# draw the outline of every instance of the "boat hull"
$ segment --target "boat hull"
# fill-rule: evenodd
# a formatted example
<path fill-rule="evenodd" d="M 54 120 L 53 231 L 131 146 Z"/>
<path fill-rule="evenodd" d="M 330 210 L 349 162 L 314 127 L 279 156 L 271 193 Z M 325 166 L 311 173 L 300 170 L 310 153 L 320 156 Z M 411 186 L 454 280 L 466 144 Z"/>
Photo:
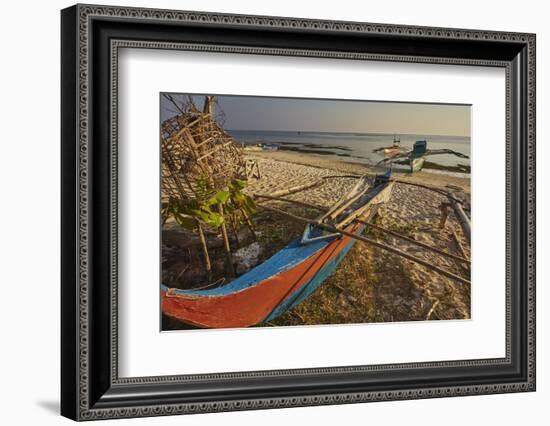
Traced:
<path fill-rule="evenodd" d="M 329 239 L 317 241 L 309 244 L 303 244 L 297 239 L 273 257 L 226 286 L 209 291 L 188 291 L 169 289 L 163 286 L 161 290 L 161 301 L 162 311 L 165 315 L 195 326 L 205 328 L 229 328 L 246 327 L 274 319 L 309 296 L 337 267 L 352 247 L 356 240 L 349 236 L 340 235 Z M 361 219 L 368 220 L 373 216 L 378 208 L 389 196 L 393 183 L 387 183 L 373 198 Z M 358 235 L 363 232 L 365 225 L 354 222 L 344 229 Z M 277 268 L 277 264 L 290 264 L 290 267 Z M 278 270 L 271 275 L 265 276 L 271 268 Z"/>
<path fill-rule="evenodd" d="M 162 292 L 162 310 L 166 315 L 199 327 L 216 328 L 230 328 L 245 327 L 257 324 L 265 320 L 273 320 L 289 307 L 283 308 L 285 300 L 291 299 L 294 292 L 299 291 L 315 280 L 316 276 L 325 268 L 329 268 L 334 259 L 338 258 L 340 253 L 347 252 L 354 241 L 351 237 L 344 236 L 329 243 L 323 248 L 293 268 L 273 276 L 247 289 L 238 292 L 220 296 L 182 296 L 165 291 Z"/>
<path fill-rule="evenodd" d="M 425 160 L 422 156 L 417 158 L 411 158 L 410 161 L 410 169 L 411 173 L 418 172 L 422 170 Z"/>

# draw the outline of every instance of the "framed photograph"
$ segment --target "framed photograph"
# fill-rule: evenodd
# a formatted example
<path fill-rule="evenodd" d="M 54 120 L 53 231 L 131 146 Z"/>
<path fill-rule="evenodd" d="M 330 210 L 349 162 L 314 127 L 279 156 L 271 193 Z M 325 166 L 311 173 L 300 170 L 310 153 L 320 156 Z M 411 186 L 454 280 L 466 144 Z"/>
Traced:
<path fill-rule="evenodd" d="M 514 392 L 535 391 L 535 35 L 531 34 L 84 5 L 62 10 L 62 377 L 61 412 L 73 420 L 85 420 Z"/>

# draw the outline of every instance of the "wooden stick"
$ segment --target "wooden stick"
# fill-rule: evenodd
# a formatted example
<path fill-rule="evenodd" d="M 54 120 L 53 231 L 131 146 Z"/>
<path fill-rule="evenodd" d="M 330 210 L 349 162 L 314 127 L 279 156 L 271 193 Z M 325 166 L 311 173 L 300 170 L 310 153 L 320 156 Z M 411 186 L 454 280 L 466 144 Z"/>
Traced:
<path fill-rule="evenodd" d="M 452 231 L 452 235 L 454 240 L 457 245 L 459 250 L 464 258 L 468 258 L 466 254 L 465 250 L 460 241 L 455 231 L 453 229 Z"/>
<path fill-rule="evenodd" d="M 191 122 L 186 124 L 185 126 L 180 129 L 177 133 L 170 136 L 167 140 L 167 142 L 171 143 L 175 143 L 179 137 L 183 135 L 186 131 L 188 132 L 191 127 L 201 120 L 201 118 L 198 118 Z"/>
<path fill-rule="evenodd" d="M 229 142 L 224 142 L 226 143 L 216 145 L 212 150 L 198 157 L 196 161 L 199 162 L 205 158 L 213 154 L 223 148 L 233 143 L 233 141 L 227 141 Z"/>
<path fill-rule="evenodd" d="M 323 179 L 342 178 L 352 178 L 359 179 L 363 177 L 364 176 L 371 176 L 370 174 L 366 175 L 355 175 L 350 174 L 346 175 L 335 175 L 325 176 L 321 178 Z M 373 174 L 372 176 L 374 176 Z"/>
<path fill-rule="evenodd" d="M 241 213 L 249 230 L 254 241 L 257 241 L 257 237 L 255 233 L 255 230 L 253 224 L 251 220 L 243 208 L 239 209 L 239 210 Z"/>
<path fill-rule="evenodd" d="M 208 138 L 195 145 L 196 148 L 199 148 L 208 143 L 214 141 L 214 137 L 208 137 Z"/>
<path fill-rule="evenodd" d="M 231 277 L 235 277 L 235 271 L 233 267 L 232 255 L 226 226 L 225 221 L 223 206 L 222 204 L 218 204 L 218 211 L 224 220 L 221 225 L 221 230 L 224 243 L 224 247 L 226 255 L 226 269 L 228 273 Z"/>
<path fill-rule="evenodd" d="M 439 227 L 442 229 L 445 227 L 447 219 L 449 214 L 449 210 L 450 204 L 448 203 L 441 203 L 439 207 L 441 211 L 441 215 Z"/>
<path fill-rule="evenodd" d="M 379 206 L 388 202 L 391 196 L 393 189 L 394 182 L 391 182 L 377 194 L 367 203 L 349 215 L 343 220 L 336 224 L 337 227 L 343 227 L 355 220 L 359 217 L 363 216 L 366 210 L 371 209 L 375 205 Z"/>
<path fill-rule="evenodd" d="M 273 192 L 270 196 L 281 196 L 288 195 L 308 189 L 312 188 L 324 183 L 325 181 L 324 182 L 323 178 L 312 183 L 297 186 L 287 189 Z"/>
<path fill-rule="evenodd" d="M 234 213 L 231 216 L 231 218 L 230 223 L 234 238 L 235 238 L 236 244 L 238 248 L 240 245 L 237 228 L 236 227 L 236 213 L 232 212 Z"/>
<path fill-rule="evenodd" d="M 431 316 L 435 310 L 435 308 L 439 305 L 440 301 L 438 300 L 436 300 L 433 304 L 426 317 L 426 320 L 428 320 L 432 317 Z"/>
<path fill-rule="evenodd" d="M 207 278 L 210 282 L 212 278 L 211 264 L 207 246 L 205 236 L 199 221 L 197 220 L 196 219 L 196 224 L 198 231 L 201 244 L 205 261 L 205 266 L 207 274 Z"/>
<path fill-rule="evenodd" d="M 271 207 L 260 205 L 261 208 L 281 214 L 296 220 L 314 225 L 331 232 L 339 233 L 384 250 L 396 254 L 409 260 L 420 264 L 439 273 L 440 274 L 469 286 L 471 282 L 463 278 L 450 272 L 440 268 L 427 261 L 418 258 L 393 247 L 384 244 L 366 237 L 362 236 L 322 223 L 302 217 Z"/>
<path fill-rule="evenodd" d="M 287 202 L 318 210 L 323 211 L 327 211 L 328 209 L 324 207 L 309 203 L 296 200 L 289 199 L 287 198 L 274 196 L 263 194 L 253 194 L 254 197 L 260 198 L 264 198 L 270 200 L 275 200 L 280 201 Z"/>
<path fill-rule="evenodd" d="M 404 180 L 398 179 L 390 179 L 393 181 L 397 183 L 403 184 L 420 187 L 426 189 L 431 190 L 447 197 L 452 200 L 456 201 L 458 203 L 462 203 L 462 201 L 454 197 L 450 192 L 445 190 L 445 189 L 439 187 L 421 184 Z"/>
<path fill-rule="evenodd" d="M 181 114 L 185 114 L 184 110 L 178 105 L 170 94 L 168 94 L 164 93 L 163 96 L 167 99 L 171 101 L 172 103 L 177 109 Z"/>
<path fill-rule="evenodd" d="M 365 194 L 370 188 L 366 183 L 364 179 L 361 179 L 351 191 L 342 199 L 329 209 L 329 211 L 316 220 L 321 221 L 327 218 L 333 219 L 339 215 L 339 214 Z M 361 183 L 365 186 L 361 189 Z M 359 190 L 359 193 L 355 192 Z"/>
<path fill-rule="evenodd" d="M 358 222 L 370 226 L 383 232 L 398 238 L 402 239 L 411 243 L 417 245 L 426 249 L 461 262 L 465 262 L 469 263 L 469 260 L 464 257 L 460 257 L 424 243 L 420 242 L 401 234 L 392 231 L 369 222 L 364 221 L 360 220 L 355 220 Z"/>

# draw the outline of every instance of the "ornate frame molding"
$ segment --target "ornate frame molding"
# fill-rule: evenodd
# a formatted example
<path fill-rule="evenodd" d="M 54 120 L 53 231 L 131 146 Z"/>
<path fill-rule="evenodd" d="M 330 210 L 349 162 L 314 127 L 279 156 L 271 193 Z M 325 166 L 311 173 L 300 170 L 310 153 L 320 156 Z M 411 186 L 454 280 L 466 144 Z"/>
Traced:
<path fill-rule="evenodd" d="M 64 262 L 75 261 L 76 278 L 70 277 L 63 282 L 63 291 L 74 291 L 75 307 L 64 309 L 63 322 L 73 321 L 77 336 L 66 336 L 69 330 L 65 330 L 64 352 L 75 350 L 76 356 L 70 372 L 65 374 L 62 412 L 69 417 L 81 420 L 284 407 L 317 405 L 528 391 L 535 390 L 535 38 L 533 34 L 330 21 L 114 7 L 79 5 L 64 11 L 65 27 L 64 37 L 75 37 L 74 44 L 65 46 L 65 57 L 75 62 L 65 66 L 68 72 L 74 72 L 75 103 L 62 107 L 75 109 L 76 128 L 73 137 L 66 137 L 62 146 L 74 145 L 75 157 L 63 161 L 76 162 L 70 172 L 73 178 L 74 199 L 67 199 L 75 213 L 75 246 L 64 254 Z M 119 48 L 145 48 L 208 51 L 243 54 L 284 55 L 379 61 L 415 62 L 502 67 L 506 68 L 507 138 L 506 190 L 507 194 L 506 327 L 506 358 L 494 359 L 352 367 L 330 367 L 318 369 L 269 371 L 185 376 L 169 376 L 122 379 L 118 377 L 117 358 L 117 190 L 117 77 Z M 90 388 L 91 375 L 98 373 L 90 362 L 94 336 L 91 331 L 90 290 L 91 249 L 92 175 L 90 158 L 92 99 L 91 65 L 93 44 L 92 23 L 97 20 L 116 22 L 138 22 L 144 24 L 212 25 L 233 28 L 271 29 L 303 33 L 351 34 L 435 40 L 502 43 L 525 49 L 525 81 L 519 82 L 513 78 L 517 65 L 511 60 L 388 54 L 271 47 L 260 47 L 124 39 L 110 39 L 109 54 L 110 122 L 110 287 L 110 344 L 109 387 L 116 390 L 129 386 L 164 385 L 237 379 L 276 377 L 303 377 L 312 374 L 318 375 L 431 368 L 467 367 L 511 364 L 513 313 L 511 308 L 512 294 L 512 225 L 512 186 L 518 184 L 526 204 L 526 279 L 525 288 L 526 350 L 525 375 L 521 380 L 492 384 L 463 385 L 353 392 L 337 392 L 295 396 L 280 396 L 197 402 L 176 402 L 127 404 L 101 400 L 92 396 L 96 392 Z M 525 152 L 526 182 L 512 181 L 512 163 L 520 159 L 513 158 L 512 141 L 515 129 L 510 124 L 517 107 L 511 103 L 518 90 L 513 84 L 525 84 L 524 124 L 526 128 Z M 65 392 L 76 392 L 77 398 L 71 399 Z"/>

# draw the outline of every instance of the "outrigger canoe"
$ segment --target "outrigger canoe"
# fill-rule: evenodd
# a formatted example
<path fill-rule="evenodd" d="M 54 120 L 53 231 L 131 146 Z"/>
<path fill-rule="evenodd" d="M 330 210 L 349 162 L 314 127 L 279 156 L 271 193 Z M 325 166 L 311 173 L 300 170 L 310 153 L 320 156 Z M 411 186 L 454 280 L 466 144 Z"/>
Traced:
<path fill-rule="evenodd" d="M 264 262 L 226 285 L 217 288 L 197 290 L 186 290 L 171 288 L 161 284 L 161 300 L 162 312 L 166 315 L 191 325 L 203 328 L 227 328 L 246 327 L 273 320 L 311 295 L 336 268 L 356 242 L 356 238 L 338 233 L 328 233 L 308 223 L 301 238 L 296 239 Z M 385 175 L 376 177 L 372 186 L 368 186 L 369 178 L 362 177 L 351 192 L 318 218 L 318 222 L 329 224 L 359 236 L 367 226 L 363 222 L 368 222 L 375 214 L 380 205 L 389 200 L 393 184 L 389 170 Z"/>
<path fill-rule="evenodd" d="M 427 140 L 420 140 L 415 142 L 411 151 L 391 156 L 380 161 L 377 165 L 380 166 L 386 165 L 401 160 L 408 162 L 410 168 L 410 172 L 412 173 L 421 171 L 424 165 L 426 156 L 446 154 L 454 155 L 460 158 L 468 159 L 468 156 L 459 152 L 449 149 L 441 149 L 435 150 L 427 149 Z"/>

